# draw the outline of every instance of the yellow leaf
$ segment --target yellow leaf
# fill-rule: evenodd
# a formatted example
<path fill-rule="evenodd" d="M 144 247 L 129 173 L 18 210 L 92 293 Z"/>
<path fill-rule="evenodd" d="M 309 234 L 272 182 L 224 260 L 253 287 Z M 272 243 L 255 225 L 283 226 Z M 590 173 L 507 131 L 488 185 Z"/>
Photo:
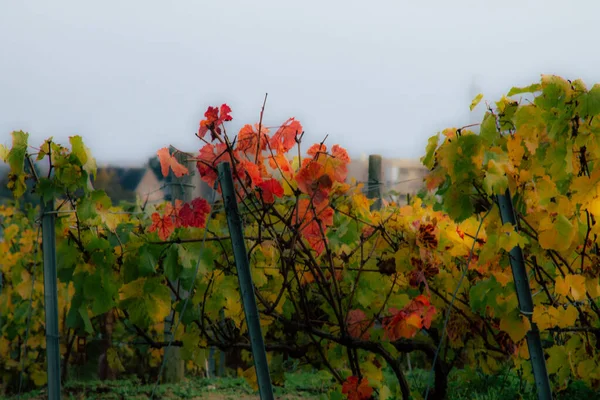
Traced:
<path fill-rule="evenodd" d="M 560 276 L 556 278 L 555 285 L 555 293 L 559 295 L 566 296 L 569 294 L 569 287 L 565 279 L 561 276 Z"/>
<path fill-rule="evenodd" d="M 31 369 L 30 376 L 36 386 L 42 386 L 46 384 L 47 382 L 47 376 L 46 371 L 45 371 L 40 367 L 38 365 L 34 365 Z"/>
<path fill-rule="evenodd" d="M 117 352 L 115 348 L 112 347 L 107 350 L 107 358 L 108 364 L 110 368 L 119 372 L 122 372 L 126 370 L 121 362 Z"/>
<path fill-rule="evenodd" d="M 518 342 L 525 337 L 527 333 L 531 328 L 529 320 L 525 317 L 521 315 L 517 312 L 514 312 L 500 319 L 500 329 L 505 332 L 509 334 L 513 342 Z"/>
<path fill-rule="evenodd" d="M 540 223 L 538 239 L 540 246 L 544 249 L 551 249 L 559 251 L 566 251 L 571 247 L 573 239 L 576 233 L 576 229 L 570 221 L 563 215 L 558 215 L 553 223 L 549 217 L 544 218 Z"/>
<path fill-rule="evenodd" d="M 29 299 L 31 296 L 31 277 L 29 273 L 25 270 L 21 270 L 21 277 L 22 279 L 20 283 L 16 286 L 14 290 L 18 293 L 22 300 L 23 299 Z"/>
<path fill-rule="evenodd" d="M 503 249 L 508 252 L 512 250 L 515 246 L 524 247 L 527 243 L 527 239 L 515 231 L 513 226 L 509 223 L 505 223 L 501 228 L 498 240 L 499 246 Z"/>
<path fill-rule="evenodd" d="M 532 321 L 542 330 L 552 328 L 558 325 L 559 317 L 559 312 L 557 308 L 550 306 L 539 305 L 534 307 L 534 313 L 533 311 Z"/>
<path fill-rule="evenodd" d="M 572 297 L 578 301 L 582 300 L 586 298 L 585 277 L 581 275 L 574 275 L 570 274 L 565 277 L 565 282 L 569 285 Z"/>
<path fill-rule="evenodd" d="M 9 355 L 8 354 L 10 347 L 10 343 L 6 338 L 2 337 L 0 337 L 0 358 L 5 358 Z"/>
<path fill-rule="evenodd" d="M 361 364 L 361 368 L 364 377 L 368 378 L 369 382 L 373 387 L 378 388 L 380 387 L 383 380 L 383 371 L 380 367 L 375 366 L 372 362 L 368 361 Z"/>
<path fill-rule="evenodd" d="M 15 224 L 11 224 L 3 230 L 3 241 L 4 241 L 8 243 L 12 241 L 15 237 L 19 230 L 19 227 Z"/>
<path fill-rule="evenodd" d="M 522 140 L 520 134 L 514 134 L 516 135 L 507 136 L 507 147 L 509 158 L 513 164 L 518 167 L 521 163 L 525 152 L 525 148 L 522 144 Z"/>
<path fill-rule="evenodd" d="M 557 321 L 556 325 L 561 328 L 565 328 L 570 327 L 574 325 L 578 316 L 578 311 L 574 306 L 570 305 L 565 309 L 561 308 L 557 310 Z"/>
<path fill-rule="evenodd" d="M 539 201 L 541 205 L 548 205 L 552 199 L 559 195 L 555 182 L 547 175 L 545 175 L 535 181 L 535 186 L 536 192 L 539 197 Z"/>
<path fill-rule="evenodd" d="M 510 282 L 512 281 L 513 277 L 511 272 L 507 270 L 503 270 L 505 271 L 493 271 L 492 274 L 499 283 L 504 287 Z"/>
<path fill-rule="evenodd" d="M 146 278 L 139 278 L 122 286 L 119 292 L 121 302 L 122 301 L 131 298 L 138 298 L 143 296 L 143 291 Z"/>
<path fill-rule="evenodd" d="M 595 299 L 600 296 L 600 286 L 598 280 L 598 278 L 589 278 L 586 282 L 586 288 L 591 297 Z"/>
<path fill-rule="evenodd" d="M 1 161 L 6 162 L 8 154 L 9 154 L 10 150 L 4 145 L 1 145 L 0 143 L 0 160 L 3 160 Z"/>
<path fill-rule="evenodd" d="M 572 196 L 572 200 L 574 203 L 583 205 L 584 207 L 589 205 L 595 198 L 597 198 L 600 192 L 600 169 L 595 169 L 592 173 L 590 177 L 582 176 L 574 178 L 571 185 Z"/>
<path fill-rule="evenodd" d="M 479 93 L 472 101 L 470 105 L 470 109 L 471 111 L 479 104 L 483 97 L 483 94 L 481 93 Z"/>
<path fill-rule="evenodd" d="M 258 386 L 256 373 L 254 367 L 251 367 L 242 372 L 238 368 L 238 375 L 242 375 L 248 384 L 252 387 L 254 391 L 258 391 Z"/>

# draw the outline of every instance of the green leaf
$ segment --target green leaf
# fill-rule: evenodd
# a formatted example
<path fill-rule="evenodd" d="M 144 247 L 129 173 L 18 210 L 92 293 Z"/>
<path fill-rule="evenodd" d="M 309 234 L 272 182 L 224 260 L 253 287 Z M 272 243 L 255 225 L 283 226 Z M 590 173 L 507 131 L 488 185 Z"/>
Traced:
<path fill-rule="evenodd" d="M 581 117 L 586 118 L 594 116 L 600 114 L 600 84 L 595 84 L 590 91 L 581 95 L 578 99 L 578 104 L 577 111 L 579 112 Z"/>
<path fill-rule="evenodd" d="M 97 167 L 95 159 L 91 155 L 90 151 L 83 143 L 81 136 L 73 136 L 69 138 L 72 148 L 72 154 L 74 154 L 80 162 L 84 170 L 95 178 L 96 176 Z"/>
<path fill-rule="evenodd" d="M 475 210 L 468 192 L 469 188 L 464 186 L 452 185 L 448 190 L 444 198 L 445 202 L 444 206 L 449 216 L 457 222 L 461 222 L 472 216 Z"/>
<path fill-rule="evenodd" d="M 36 192 L 42 197 L 42 201 L 45 202 L 51 201 L 53 199 L 61 192 L 56 186 L 54 180 L 42 177 L 39 181 L 36 187 Z"/>
<path fill-rule="evenodd" d="M 146 327 L 153 323 L 157 323 L 163 320 L 171 311 L 171 304 L 170 289 L 164 285 L 161 278 L 140 278 L 127 284 L 122 286 L 120 290 L 120 307 L 128 311 L 131 321 L 141 327 Z"/>
<path fill-rule="evenodd" d="M 90 334 L 93 333 L 93 327 L 90 320 L 86 306 L 83 303 L 79 308 L 79 314 L 83 322 L 85 331 Z"/>
<path fill-rule="evenodd" d="M 490 160 L 485 173 L 485 177 L 483 183 L 484 189 L 488 195 L 496 194 L 504 194 L 504 193 L 508 187 L 508 178 L 502 167 L 499 163 L 494 160 Z"/>
<path fill-rule="evenodd" d="M 529 93 L 533 93 L 537 92 L 541 90 L 541 86 L 539 83 L 535 83 L 525 87 L 512 87 L 511 89 L 507 94 L 508 97 L 513 96 L 518 94 Z"/>
<path fill-rule="evenodd" d="M 435 151 L 437 148 L 439 142 L 440 134 L 438 134 L 429 138 L 426 148 L 426 155 L 421 158 L 421 163 L 422 162 L 424 166 L 431 170 L 433 167 L 435 159 Z"/>
<path fill-rule="evenodd" d="M 112 206 L 112 202 L 106 193 L 102 190 L 95 190 L 90 192 L 88 196 L 81 198 L 78 205 L 77 209 L 77 213 L 80 219 L 85 220 L 92 220 L 98 216 L 100 212 L 106 211 Z"/>
<path fill-rule="evenodd" d="M 167 251 L 165 259 L 163 261 L 164 274 L 170 281 L 174 281 L 179 278 L 183 269 L 179 262 L 179 253 L 178 249 L 177 244 L 172 244 Z"/>
<path fill-rule="evenodd" d="M 24 162 L 26 154 L 29 134 L 22 131 L 13 131 L 12 134 L 13 141 L 12 142 L 12 147 L 8 154 L 6 158 L 11 169 L 11 172 L 18 175 L 24 173 Z"/>
<path fill-rule="evenodd" d="M 472 101 L 470 105 L 470 109 L 471 111 L 479 104 L 483 97 L 483 94 L 481 93 L 479 93 Z"/>
<path fill-rule="evenodd" d="M 153 274 L 156 270 L 157 262 L 157 258 L 148 244 L 145 244 L 139 248 L 138 252 L 139 272 L 139 277 L 149 276 Z"/>

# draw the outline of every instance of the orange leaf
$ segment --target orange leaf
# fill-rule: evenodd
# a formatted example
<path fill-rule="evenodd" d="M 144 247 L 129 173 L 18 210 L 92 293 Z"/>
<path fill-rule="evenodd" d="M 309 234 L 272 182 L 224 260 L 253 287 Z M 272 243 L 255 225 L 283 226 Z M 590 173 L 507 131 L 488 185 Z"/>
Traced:
<path fill-rule="evenodd" d="M 169 172 L 169 168 L 171 168 L 176 177 L 181 177 L 189 172 L 187 168 L 179 163 L 176 158 L 171 155 L 168 148 L 160 148 L 157 153 L 160 163 L 161 167 L 161 171 L 164 177 L 167 177 Z"/>
<path fill-rule="evenodd" d="M 166 241 L 175 229 L 175 225 L 171 217 L 170 213 L 166 214 L 162 217 L 156 212 L 151 215 L 152 223 L 148 230 L 150 232 L 158 231 L 158 235 L 161 240 Z"/>
<path fill-rule="evenodd" d="M 338 145 L 337 144 L 332 146 L 332 148 L 331 153 L 333 157 L 342 161 L 346 164 L 347 164 L 351 161 L 349 156 L 346 150 Z"/>
<path fill-rule="evenodd" d="M 362 378 L 359 383 L 359 378 L 355 376 L 349 376 L 342 386 L 342 393 L 347 395 L 348 400 L 367 400 L 371 398 L 373 392 L 373 388 L 369 386 L 368 379 L 366 378 Z"/>
<path fill-rule="evenodd" d="M 270 167 L 276 170 L 280 170 L 284 174 L 287 176 L 291 175 L 293 171 L 288 159 L 282 154 L 275 154 L 269 157 L 269 163 Z"/>
<path fill-rule="evenodd" d="M 303 130 L 302 126 L 299 121 L 295 120 L 294 118 L 290 118 L 281 126 L 271 139 L 271 147 L 278 153 L 285 153 L 296 145 L 296 136 L 302 134 Z"/>
<path fill-rule="evenodd" d="M 269 130 L 265 127 L 260 127 L 260 148 L 258 148 L 259 136 L 259 125 L 255 124 L 254 128 L 249 124 L 245 124 L 239 132 L 236 143 L 236 149 L 245 152 L 256 153 L 258 149 L 260 151 L 265 150 L 268 142 L 268 136 Z"/>
<path fill-rule="evenodd" d="M 296 175 L 296 180 L 298 184 L 298 188 L 303 192 L 311 196 L 316 204 L 318 204 L 326 200 L 332 187 L 333 182 L 330 176 L 326 174 L 323 166 L 319 163 L 313 161 L 307 164 L 300 169 Z"/>
<path fill-rule="evenodd" d="M 259 167 L 255 163 L 245 160 L 243 160 L 238 163 L 237 167 L 238 176 L 242 182 L 245 182 L 246 186 L 252 188 L 262 183 L 263 181 Z"/>
<path fill-rule="evenodd" d="M 259 184 L 258 186 L 262 192 L 262 198 L 265 203 L 274 203 L 274 196 L 281 198 L 284 194 L 284 190 L 282 186 L 278 180 L 272 178 Z"/>
<path fill-rule="evenodd" d="M 322 144 L 314 144 L 307 150 L 307 154 L 313 157 L 314 157 L 320 153 L 323 153 L 327 151 L 327 149 L 326 145 Z"/>

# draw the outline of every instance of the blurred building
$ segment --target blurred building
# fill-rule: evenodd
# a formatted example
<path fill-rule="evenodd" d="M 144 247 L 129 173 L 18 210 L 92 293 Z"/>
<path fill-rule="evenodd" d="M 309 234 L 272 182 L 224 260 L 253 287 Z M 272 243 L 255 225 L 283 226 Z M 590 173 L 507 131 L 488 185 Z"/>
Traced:
<path fill-rule="evenodd" d="M 401 204 L 405 204 L 408 196 L 415 196 L 424 186 L 424 179 L 428 172 L 427 168 L 417 159 L 406 159 L 384 158 L 382 161 L 382 169 L 383 181 L 379 183 L 384 199 L 396 201 Z M 350 182 L 354 178 L 357 182 L 364 183 L 366 190 L 370 184 L 368 181 L 368 157 L 364 156 L 362 157 L 353 158 L 348 167 L 348 174 L 347 181 Z"/>

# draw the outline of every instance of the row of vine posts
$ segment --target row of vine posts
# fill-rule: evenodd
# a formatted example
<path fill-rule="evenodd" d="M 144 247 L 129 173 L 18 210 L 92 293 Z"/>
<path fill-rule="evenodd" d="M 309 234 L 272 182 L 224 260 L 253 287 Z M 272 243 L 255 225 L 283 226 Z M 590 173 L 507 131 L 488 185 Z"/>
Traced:
<path fill-rule="evenodd" d="M 261 399 L 273 400 L 273 393 L 266 354 L 244 240 L 242 228 L 229 164 L 224 162 L 218 166 L 219 175 L 238 274 L 241 296 L 251 341 L 253 356 Z M 43 204 L 42 227 L 42 245 L 44 261 L 44 285 L 48 387 L 48 395 L 51 400 L 60 400 L 60 356 L 59 345 L 55 226 L 56 213 L 53 199 Z M 535 323 L 531 322 L 531 330 L 527 334 L 527 342 L 536 383 L 539 399 L 551 399 L 552 395 L 539 332 Z M 521 248 L 517 246 L 510 251 L 510 262 L 521 313 L 531 320 L 533 312 L 533 303 Z M 367 197 L 377 200 L 372 204 L 372 209 L 380 209 L 382 202 L 382 157 L 373 154 L 369 157 Z M 183 378 L 184 365 L 180 355 L 180 348 L 176 346 L 167 346 L 165 353 L 165 381 L 178 381 Z M 178 178 L 172 176 L 168 183 L 170 199 L 173 203 L 177 200 L 190 201 L 192 196 L 191 174 Z M 497 198 L 503 223 L 508 222 L 517 227 L 510 193 L 507 189 L 506 194 Z M 164 335 L 165 342 L 172 342 L 175 311 L 173 310 L 165 320 Z M 178 290 L 171 295 L 184 299 L 190 294 L 181 288 L 179 281 L 169 283 Z M 214 372 L 214 350 L 211 348 L 209 373 Z M 186 155 L 177 154 L 180 164 L 188 165 L 192 162 L 185 159 Z M 224 370 L 225 357 L 222 351 L 219 366 L 220 371 Z"/>
<path fill-rule="evenodd" d="M 232 242 L 240 287 L 240 294 L 249 330 L 253 356 L 261 399 L 268 400 L 274 399 L 265 347 L 260 325 L 260 321 L 243 234 L 243 229 L 236 198 L 230 166 L 225 162 L 218 165 L 219 179 L 221 185 L 227 219 Z M 48 393 L 49 400 L 61 400 L 61 385 L 57 280 L 57 270 L 55 228 L 56 211 L 54 209 L 54 198 L 44 203 L 42 210 L 42 243 L 43 253 L 46 342 Z M 163 364 L 165 368 L 164 379 L 169 382 L 177 382 L 183 378 L 185 368 L 180 352 L 180 347 L 168 345 L 165 350 Z M 174 204 L 176 200 L 190 201 L 192 196 L 191 174 L 183 177 L 169 179 L 168 183 L 170 199 Z M 164 320 L 164 340 L 170 344 L 174 339 L 175 309 Z M 184 300 L 189 296 L 189 292 L 182 289 L 179 281 L 169 282 L 178 292 L 172 293 L 173 301 L 178 296 Z M 184 165 L 189 163 L 184 154 L 178 154 L 179 160 Z M 223 351 L 221 354 L 220 366 L 223 370 L 225 360 Z M 214 359 L 210 362 L 214 364 Z"/>

